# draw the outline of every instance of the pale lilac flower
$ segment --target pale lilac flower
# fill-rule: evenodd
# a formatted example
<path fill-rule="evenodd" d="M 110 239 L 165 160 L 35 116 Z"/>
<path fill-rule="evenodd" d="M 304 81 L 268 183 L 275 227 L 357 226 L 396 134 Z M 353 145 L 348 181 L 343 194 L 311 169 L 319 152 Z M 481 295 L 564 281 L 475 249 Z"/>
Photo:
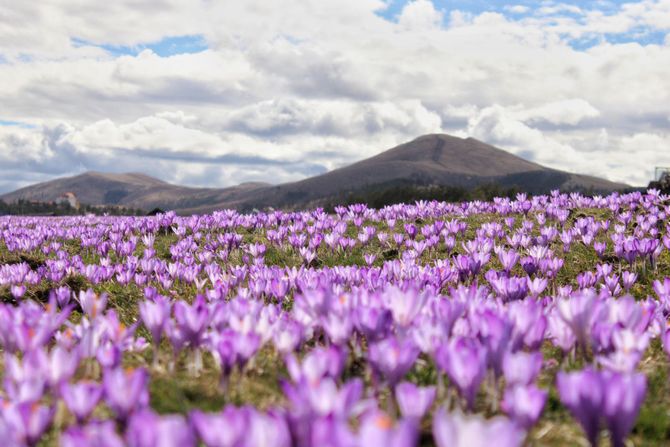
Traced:
<path fill-rule="evenodd" d="M 385 290 L 383 294 L 385 301 L 393 316 L 395 323 L 399 326 L 405 328 L 410 325 L 421 310 L 426 300 L 426 294 L 414 289 L 410 289 L 403 291 L 396 287 L 390 287 Z"/>
<path fill-rule="evenodd" d="M 449 413 L 441 407 L 435 414 L 433 420 L 433 434 L 437 447 L 489 447 L 493 441 L 496 447 L 517 447 L 522 445 L 525 437 L 525 431 L 509 419 L 500 416 L 487 420 L 478 415 L 466 416 L 459 412 Z"/>
<path fill-rule="evenodd" d="M 542 367 L 543 359 L 541 352 L 528 353 L 520 351 L 515 353 L 507 353 L 503 359 L 503 374 L 508 385 L 528 385 L 535 381 Z"/>
<path fill-rule="evenodd" d="M 523 428 L 529 430 L 539 420 L 545 405 L 548 395 L 547 391 L 539 389 L 536 385 L 517 385 L 510 388 L 506 389 L 502 403 L 502 408 L 508 416 Z"/>
<path fill-rule="evenodd" d="M 611 373 L 607 371 L 603 372 L 604 402 L 604 415 L 607 427 L 611 434 L 614 447 L 623 447 L 625 439 L 632 430 L 645 397 L 646 391 L 646 379 L 645 375 L 640 373 L 631 374 Z"/>
<path fill-rule="evenodd" d="M 103 384 L 105 400 L 108 405 L 116 414 L 119 419 L 123 420 L 127 418 L 134 410 L 143 408 L 148 405 L 148 391 L 147 387 L 148 379 L 148 375 L 144 369 L 126 370 L 118 368 L 105 371 L 103 378 Z"/>
<path fill-rule="evenodd" d="M 98 295 L 91 289 L 84 291 L 80 291 L 78 299 L 81 307 L 85 314 L 91 318 L 95 318 L 104 312 L 107 302 L 107 295 L 105 294 Z"/>
<path fill-rule="evenodd" d="M 96 406 L 101 398 L 103 390 L 101 386 L 94 382 L 79 382 L 75 384 L 70 384 L 66 383 L 61 386 L 60 391 L 62 397 L 66 405 L 70 411 L 76 418 L 79 423 L 82 423 L 90 414 Z"/>
<path fill-rule="evenodd" d="M 113 421 L 107 421 L 103 422 L 97 422 L 82 426 L 74 426 L 69 428 L 62 433 L 60 437 L 60 443 L 61 447 L 89 447 L 93 446 L 100 447 L 124 447 L 125 444 L 116 432 Z"/>
<path fill-rule="evenodd" d="M 413 365 L 419 353 L 418 349 L 411 339 L 404 339 L 400 340 L 395 337 L 390 337 L 373 344 L 369 347 L 368 357 L 371 365 L 376 372 L 387 381 L 390 386 L 394 386 L 399 381 L 403 378 Z"/>
<path fill-rule="evenodd" d="M 450 379 L 458 388 L 462 396 L 465 398 L 468 408 L 472 409 L 474 405 L 474 400 L 480 385 L 484 378 L 486 371 L 486 349 L 473 339 L 460 337 L 453 340 L 449 343 L 438 348 L 435 358 L 436 362 L 442 371 L 446 372 Z"/>
<path fill-rule="evenodd" d="M 403 417 L 419 420 L 426 414 L 435 399 L 436 393 L 436 389 L 434 386 L 420 387 L 410 382 L 401 382 L 395 386 L 395 397 Z"/>
<path fill-rule="evenodd" d="M 126 432 L 126 442 L 129 447 L 194 447 L 196 444 L 196 438 L 191 427 L 183 417 L 178 415 L 159 416 L 148 410 L 144 410 L 135 414 L 130 418 Z"/>
<path fill-rule="evenodd" d="M 54 408 L 32 402 L 24 402 L 22 403 L 9 404 L 4 408 L 2 408 L 1 413 L 4 422 L 18 445 L 36 445 L 41 437 L 51 424 L 55 412 Z"/>
<path fill-rule="evenodd" d="M 374 411 L 363 417 L 358 434 L 358 441 L 360 446 L 376 446 L 399 447 L 416 447 L 418 438 L 418 428 L 414 420 L 406 419 L 400 419 L 395 425 L 393 420 L 387 415 L 379 411 Z"/>
<path fill-rule="evenodd" d="M 570 373 L 559 372 L 557 376 L 557 380 L 556 384 L 561 401 L 569 410 L 582 427 L 590 444 L 593 446 L 597 445 L 597 441 L 601 418 L 603 414 L 603 399 L 607 391 L 603 387 L 602 379 L 599 373 L 591 368 L 588 368 L 583 370 Z"/>

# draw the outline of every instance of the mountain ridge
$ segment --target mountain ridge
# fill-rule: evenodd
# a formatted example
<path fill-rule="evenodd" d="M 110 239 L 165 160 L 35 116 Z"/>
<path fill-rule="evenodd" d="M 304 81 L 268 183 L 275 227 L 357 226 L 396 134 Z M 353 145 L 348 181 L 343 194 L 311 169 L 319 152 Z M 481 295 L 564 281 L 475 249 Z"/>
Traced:
<path fill-rule="evenodd" d="M 149 210 L 154 208 L 173 209 L 182 213 L 202 213 L 225 208 L 244 210 L 268 207 L 294 209 L 299 207 L 318 206 L 336 197 L 366 189 L 405 184 L 424 186 L 451 186 L 469 189 L 486 184 L 497 184 L 504 187 L 515 186 L 532 194 L 547 193 L 552 189 L 593 191 L 605 193 L 628 188 L 630 186 L 595 177 L 567 172 L 545 167 L 473 138 L 461 138 L 443 134 L 427 134 L 368 158 L 314 177 L 277 185 L 258 182 L 250 182 L 226 188 L 201 188 L 175 185 L 142 173 L 110 173 L 91 171 L 75 176 L 51 180 L 22 188 L 0 196 L 6 202 L 14 202 L 20 199 L 44 201 L 52 201 L 66 192 L 74 192 L 82 203 L 97 205 L 116 205 Z"/>

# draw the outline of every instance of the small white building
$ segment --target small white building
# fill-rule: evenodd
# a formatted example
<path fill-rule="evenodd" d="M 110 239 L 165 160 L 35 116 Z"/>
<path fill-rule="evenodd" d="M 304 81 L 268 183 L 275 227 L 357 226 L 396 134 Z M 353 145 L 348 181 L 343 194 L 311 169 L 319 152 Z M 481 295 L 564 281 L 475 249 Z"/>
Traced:
<path fill-rule="evenodd" d="M 59 205 L 64 204 L 68 204 L 72 208 L 77 210 L 81 207 L 78 199 L 76 195 L 72 192 L 66 192 L 57 199 L 56 199 L 55 203 Z"/>

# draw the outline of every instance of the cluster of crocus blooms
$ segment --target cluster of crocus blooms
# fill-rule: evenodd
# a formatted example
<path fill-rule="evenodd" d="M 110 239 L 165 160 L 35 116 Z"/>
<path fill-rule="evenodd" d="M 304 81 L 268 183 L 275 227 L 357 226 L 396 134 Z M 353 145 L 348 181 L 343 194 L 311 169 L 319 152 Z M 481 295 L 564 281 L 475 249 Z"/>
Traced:
<path fill-rule="evenodd" d="M 625 445 L 647 395 L 647 380 L 640 366 L 656 338 L 670 354 L 670 279 L 662 275 L 670 263 L 669 198 L 652 191 L 599 197 L 561 194 L 465 203 L 420 202 L 374 210 L 362 205 L 335 208 L 331 215 L 322 210 L 242 214 L 230 210 L 182 218 L 170 212 L 153 217 L 0 217 L 0 271 L 0 346 L 3 352 L 0 437 L 7 446 L 33 446 L 48 438 L 64 446 L 334 446 L 415 446 L 430 438 L 436 446 L 520 446 L 542 421 L 551 388 L 593 446 L 606 431 L 614 446 Z M 151 405 L 152 375 L 186 373 L 196 381 L 208 364 L 217 368 L 219 394 L 228 399 L 233 377 L 253 373 L 258 357 L 271 356 L 282 376 L 275 385 L 283 397 L 272 408 L 227 404 L 215 412 L 193 410 L 183 414 L 160 414 Z"/>

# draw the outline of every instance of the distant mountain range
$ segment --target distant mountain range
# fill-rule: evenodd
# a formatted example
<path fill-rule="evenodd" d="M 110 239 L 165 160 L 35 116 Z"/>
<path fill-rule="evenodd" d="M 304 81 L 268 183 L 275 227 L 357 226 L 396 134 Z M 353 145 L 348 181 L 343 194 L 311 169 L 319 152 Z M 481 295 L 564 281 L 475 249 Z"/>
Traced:
<path fill-rule="evenodd" d="M 404 186 L 454 186 L 468 189 L 483 185 L 494 184 L 504 187 L 516 186 L 521 190 L 534 194 L 547 193 L 555 188 L 564 191 L 588 191 L 603 193 L 630 188 L 625 184 L 612 182 L 595 177 L 570 173 L 544 167 L 472 138 L 464 139 L 443 134 L 433 134 L 423 136 L 351 165 L 299 181 L 277 185 L 262 183 L 247 183 L 227 188 L 193 188 L 170 184 L 141 173 L 118 174 L 91 172 L 32 185 L 1 196 L 0 200 L 14 202 L 20 199 L 39 201 L 53 201 L 67 192 L 74 192 L 81 203 L 96 205 L 113 205 L 150 210 L 155 208 L 172 209 L 184 214 L 209 212 L 218 209 L 231 208 L 242 210 L 270 207 L 291 209 L 321 205 L 331 200 L 361 191 Z"/>

